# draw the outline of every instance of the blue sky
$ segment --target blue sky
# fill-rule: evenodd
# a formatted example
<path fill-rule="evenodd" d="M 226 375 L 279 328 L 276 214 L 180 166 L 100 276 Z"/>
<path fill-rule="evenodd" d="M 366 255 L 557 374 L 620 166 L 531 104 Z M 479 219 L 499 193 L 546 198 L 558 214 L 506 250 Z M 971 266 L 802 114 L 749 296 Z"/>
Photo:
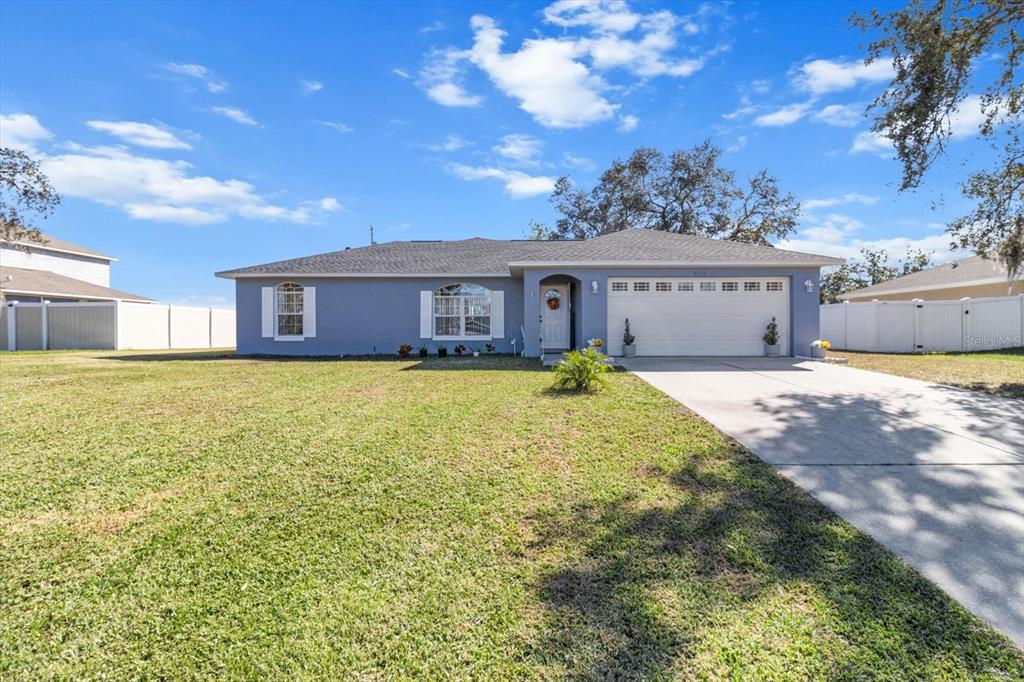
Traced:
<path fill-rule="evenodd" d="M 785 246 L 847 257 L 865 245 L 886 246 L 899 255 L 909 243 L 949 258 L 943 225 L 966 210 L 955 189 L 965 161 L 973 163 L 986 155 L 975 134 L 980 117 L 972 99 L 955 118 L 951 155 L 915 194 L 896 193 L 899 169 L 885 142 L 872 136 L 862 110 L 888 78 L 888 64 L 861 65 L 861 36 L 845 22 L 854 6 L 841 3 L 436 3 L 182 4 L 110 3 L 3 3 L 0 13 L 0 138 L 40 157 L 65 202 L 41 227 L 57 236 L 117 255 L 112 286 L 171 302 L 231 306 L 233 283 L 212 277 L 217 270 L 366 244 L 371 223 L 378 239 L 522 238 L 531 219 L 553 224 L 556 214 L 547 199 L 553 180 L 562 174 L 589 185 L 609 162 L 642 145 L 671 150 L 710 139 L 727 150 L 724 163 L 745 177 L 765 167 L 806 204 L 800 229 Z"/>

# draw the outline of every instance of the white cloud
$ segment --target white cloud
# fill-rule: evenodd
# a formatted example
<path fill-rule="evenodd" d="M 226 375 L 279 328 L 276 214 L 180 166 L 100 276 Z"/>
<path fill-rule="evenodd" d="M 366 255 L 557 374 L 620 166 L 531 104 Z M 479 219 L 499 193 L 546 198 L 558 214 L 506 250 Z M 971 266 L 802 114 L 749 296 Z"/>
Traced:
<path fill-rule="evenodd" d="M 46 157 L 42 164 L 43 170 L 60 193 L 66 196 L 80 197 L 118 208 L 136 219 L 197 225 L 221 222 L 233 216 L 240 216 L 264 220 L 284 220 L 301 223 L 312 222 L 322 210 L 332 210 L 321 202 L 305 202 L 296 209 L 273 205 L 249 183 L 238 179 L 221 180 L 191 173 L 191 166 L 188 162 L 167 160 L 136 155 L 121 147 L 85 147 L 69 142 L 66 153 Z"/>
<path fill-rule="evenodd" d="M 427 92 L 429 97 L 441 105 L 451 107 L 476 107 L 483 101 L 481 97 L 476 95 L 472 95 L 467 92 L 459 85 L 454 83 L 449 82 L 447 83 L 440 83 L 430 87 Z"/>
<path fill-rule="evenodd" d="M 406 71 L 402 69 L 398 68 L 393 68 L 392 73 L 404 79 L 410 79 L 411 75 Z"/>
<path fill-rule="evenodd" d="M 843 127 L 850 127 L 858 125 L 864 118 L 864 109 L 863 105 L 857 104 L 848 104 L 846 105 L 836 104 L 826 106 L 814 114 L 813 120 L 829 125 Z"/>
<path fill-rule="evenodd" d="M 573 41 L 540 38 L 525 40 L 518 52 L 502 52 L 504 33 L 491 18 L 479 15 L 472 18 L 471 25 L 475 33 L 475 42 L 469 53 L 469 60 L 488 74 L 495 86 L 505 94 L 518 100 L 521 108 L 543 125 L 558 128 L 575 128 L 611 118 L 618 107 L 605 99 L 600 93 L 607 86 L 601 78 L 592 74 L 585 65 L 576 60 L 577 46 Z"/>
<path fill-rule="evenodd" d="M 39 153 L 35 145 L 53 138 L 53 134 L 39 123 L 35 116 L 23 113 L 16 113 L 8 115 L 0 114 L 0 146 L 16 149 L 31 154 Z"/>
<path fill-rule="evenodd" d="M 809 199 L 802 202 L 801 206 L 808 211 L 845 204 L 858 203 L 864 205 L 872 205 L 878 202 L 878 197 L 856 193 L 847 193 L 840 196 L 816 199 Z"/>
<path fill-rule="evenodd" d="M 633 115 L 625 115 L 621 117 L 617 130 L 621 132 L 629 132 L 635 130 L 639 124 L 640 120 L 639 118 Z"/>
<path fill-rule="evenodd" d="M 461 64 L 466 57 L 466 52 L 452 49 L 433 50 L 420 73 L 419 83 L 426 91 L 428 96 L 437 103 L 449 107 L 476 107 L 482 103 L 483 98 L 466 91 L 462 85 L 463 71 Z"/>
<path fill-rule="evenodd" d="M 328 212 L 333 212 L 341 210 L 345 207 L 334 197 L 324 197 L 317 202 L 321 209 Z"/>
<path fill-rule="evenodd" d="M 595 162 L 588 158 L 570 153 L 571 152 L 565 152 L 562 157 L 563 163 L 568 166 L 578 168 L 585 170 L 593 170 L 596 166 Z"/>
<path fill-rule="evenodd" d="M 891 141 L 879 133 L 871 131 L 864 131 L 857 134 L 849 151 L 850 154 L 869 153 L 885 157 L 890 157 L 893 153 L 893 145 Z"/>
<path fill-rule="evenodd" d="M 850 216 L 832 213 L 822 217 L 810 216 L 805 220 L 794 238 L 778 243 L 779 248 L 787 249 L 845 258 L 859 258 L 861 249 L 885 249 L 894 260 L 901 258 L 908 248 L 930 252 L 934 251 L 936 261 L 941 262 L 951 258 L 950 241 L 948 235 L 940 232 L 919 237 L 896 236 L 871 239 L 866 239 L 858 236 L 865 228 L 862 222 Z"/>
<path fill-rule="evenodd" d="M 211 106 L 210 110 L 241 124 L 253 126 L 259 126 L 258 122 L 243 110 L 235 107 L 217 106 Z"/>
<path fill-rule="evenodd" d="M 671 55 L 678 48 L 676 34 L 697 34 L 703 29 L 694 17 L 681 17 L 664 10 L 642 14 L 634 12 L 622 0 L 600 0 L 596 2 L 560 1 L 544 9 L 544 21 L 567 31 L 557 38 L 538 35 L 524 40 L 518 48 L 511 51 L 505 49 L 506 34 L 490 16 L 474 15 L 469 23 L 474 35 L 472 47 L 464 50 L 450 48 L 432 51 L 421 74 L 420 85 L 434 101 L 447 106 L 478 106 L 483 99 L 466 91 L 463 81 L 467 67 L 472 64 L 484 72 L 499 91 L 518 102 L 520 107 L 542 125 L 555 128 L 578 128 L 614 118 L 620 105 L 610 100 L 610 94 L 623 92 L 625 88 L 609 86 L 600 72 L 619 70 L 643 79 L 659 76 L 686 77 L 701 69 L 710 56 L 726 48 L 722 45 L 699 55 L 691 52 L 685 58 Z M 696 15 L 700 19 L 711 12 L 701 8 Z M 582 35 L 569 35 L 570 30 L 582 31 Z"/>
<path fill-rule="evenodd" d="M 331 128 L 340 133 L 350 133 L 354 131 L 353 127 L 345 123 L 333 121 L 317 121 L 318 124 Z"/>
<path fill-rule="evenodd" d="M 531 176 L 521 171 L 511 170 L 495 167 L 476 167 L 459 164 L 451 164 L 449 170 L 462 179 L 471 181 L 489 179 L 499 180 L 504 183 L 506 193 L 513 197 L 518 198 L 547 194 L 554 189 L 555 179 L 547 176 Z"/>
<path fill-rule="evenodd" d="M 418 33 L 425 34 L 441 31 L 446 28 L 445 24 L 439 20 L 435 20 L 435 21 L 418 29 Z"/>
<path fill-rule="evenodd" d="M 844 90 L 865 83 L 877 83 L 891 80 L 893 76 L 893 69 L 890 62 L 879 60 L 867 65 L 860 61 L 850 61 L 846 62 L 838 60 L 817 59 L 805 63 L 796 72 L 793 79 L 796 86 L 817 95 Z"/>
<path fill-rule="evenodd" d="M 145 123 L 128 121 L 103 121 L 96 120 L 86 122 L 89 127 L 108 133 L 128 143 L 143 147 L 158 149 L 191 149 L 191 145 L 179 139 L 170 131 L 154 125 Z"/>
<path fill-rule="evenodd" d="M 750 83 L 750 90 L 757 94 L 767 94 L 771 89 L 771 81 L 766 79 L 758 79 L 760 80 L 755 80 Z"/>
<path fill-rule="evenodd" d="M 225 296 L 211 295 L 190 295 L 173 301 L 173 305 L 199 307 L 232 308 L 234 307 L 233 299 Z"/>
<path fill-rule="evenodd" d="M 954 139 L 961 139 L 979 134 L 979 128 L 986 118 L 983 110 L 980 96 L 972 95 L 965 98 L 954 113 L 950 117 L 951 134 Z"/>
<path fill-rule="evenodd" d="M 765 126 L 775 127 L 791 125 L 804 117 L 810 109 L 811 101 L 789 105 L 781 108 L 773 112 L 758 116 L 754 121 L 755 125 L 764 127 Z"/>
<path fill-rule="evenodd" d="M 205 79 L 209 73 L 209 69 L 203 65 L 195 64 L 191 64 L 175 63 L 171 62 L 164 65 L 165 69 L 173 73 L 184 76 L 200 79 Z"/>
<path fill-rule="evenodd" d="M 215 94 L 223 92 L 229 87 L 226 82 L 216 79 L 210 69 L 205 66 L 199 64 L 171 63 L 164 64 L 162 68 L 169 72 L 184 77 L 202 80 L 208 91 Z"/>
<path fill-rule="evenodd" d="M 738 151 L 747 145 L 749 139 L 744 135 L 739 135 L 733 143 L 726 147 L 726 151 L 733 152 Z"/>
<path fill-rule="evenodd" d="M 423 145 L 426 149 L 433 151 L 439 151 L 450 152 L 457 151 L 471 144 L 457 134 L 449 134 L 443 142 Z"/>
<path fill-rule="evenodd" d="M 322 82 L 314 80 L 300 80 L 299 82 L 303 95 L 308 96 L 316 93 L 320 91 L 324 88 L 324 84 Z"/>
<path fill-rule="evenodd" d="M 190 225 L 201 225 L 222 222 L 228 218 L 228 213 L 224 211 L 206 210 L 188 206 L 172 206 L 156 204 L 129 203 L 120 207 L 134 219 L 161 222 L 167 222 Z"/>
<path fill-rule="evenodd" d="M 530 164 L 535 163 L 543 150 L 544 144 L 540 139 L 524 134 L 510 134 L 501 138 L 499 144 L 493 147 L 494 151 L 500 155 L 520 163 Z"/>

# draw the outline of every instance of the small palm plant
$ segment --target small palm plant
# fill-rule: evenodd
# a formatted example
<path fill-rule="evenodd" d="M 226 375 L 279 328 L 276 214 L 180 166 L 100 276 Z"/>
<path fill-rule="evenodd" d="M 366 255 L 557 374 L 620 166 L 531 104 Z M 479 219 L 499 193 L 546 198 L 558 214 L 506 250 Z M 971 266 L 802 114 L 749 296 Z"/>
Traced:
<path fill-rule="evenodd" d="M 772 317 L 763 336 L 763 342 L 768 345 L 773 346 L 779 344 L 779 332 L 777 323 L 775 317 Z"/>
<path fill-rule="evenodd" d="M 607 379 L 603 375 L 612 369 L 607 363 L 607 357 L 592 347 L 568 352 L 563 360 L 554 367 L 556 376 L 555 387 L 561 390 L 570 390 L 578 392 L 590 392 L 607 384 Z"/>

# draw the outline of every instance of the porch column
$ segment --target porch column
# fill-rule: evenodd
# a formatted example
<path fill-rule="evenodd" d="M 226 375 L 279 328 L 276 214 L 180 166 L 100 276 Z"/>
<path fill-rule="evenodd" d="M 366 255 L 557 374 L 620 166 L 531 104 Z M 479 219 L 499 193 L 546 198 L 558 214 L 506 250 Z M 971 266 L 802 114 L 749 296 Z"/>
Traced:
<path fill-rule="evenodd" d="M 525 352 L 528 357 L 540 357 L 540 317 L 539 284 L 542 279 L 547 276 L 546 272 L 530 269 L 524 269 L 523 276 L 523 302 L 524 308 L 523 323 L 525 338 Z"/>

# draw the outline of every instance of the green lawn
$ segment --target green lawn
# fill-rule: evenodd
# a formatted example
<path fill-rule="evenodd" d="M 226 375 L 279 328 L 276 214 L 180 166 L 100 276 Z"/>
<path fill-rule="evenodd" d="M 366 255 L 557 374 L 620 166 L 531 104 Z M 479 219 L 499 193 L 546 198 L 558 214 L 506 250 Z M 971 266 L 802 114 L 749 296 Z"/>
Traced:
<path fill-rule="evenodd" d="M 1022 679 L 1024 655 L 899 561 L 674 402 L 628 374 L 612 374 L 610 390 L 588 397 L 549 392 L 552 376 L 531 362 L 507 358 L 416 361 L 270 361 L 205 355 L 78 352 L 0 355 L 0 679 L 45 679 L 582 678 L 785 679 Z"/>
<path fill-rule="evenodd" d="M 843 351 L 829 351 L 830 356 L 847 358 L 849 366 L 985 392 L 993 394 L 1019 398 L 1024 398 L 1024 348 L 995 351 L 952 353 L 894 354 Z"/>

